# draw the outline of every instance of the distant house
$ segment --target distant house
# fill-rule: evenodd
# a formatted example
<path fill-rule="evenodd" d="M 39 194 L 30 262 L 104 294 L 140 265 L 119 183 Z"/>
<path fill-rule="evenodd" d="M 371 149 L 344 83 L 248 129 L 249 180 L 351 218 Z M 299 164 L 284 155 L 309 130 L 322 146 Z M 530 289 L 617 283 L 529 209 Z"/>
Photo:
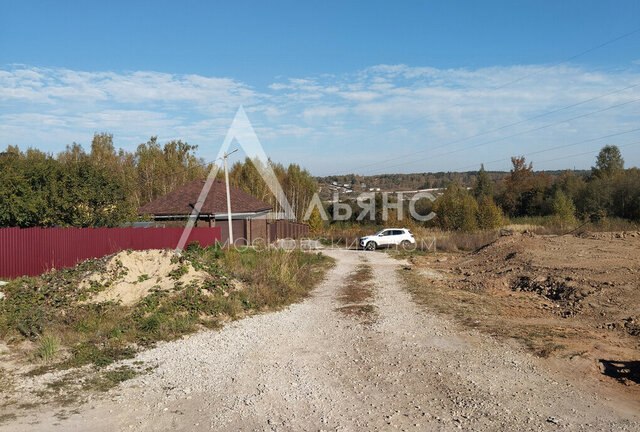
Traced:
<path fill-rule="evenodd" d="M 184 226 L 192 212 L 205 183 L 205 179 L 197 179 L 141 207 L 138 211 L 138 215 L 149 215 L 154 222 L 169 226 Z M 230 186 L 231 215 L 234 239 L 242 238 L 251 241 L 258 238 L 268 238 L 266 215 L 273 209 L 270 205 L 252 196 L 237 188 Z M 228 237 L 228 219 L 225 183 L 219 180 L 215 180 L 199 212 L 196 226 L 220 226 L 223 243 Z"/>

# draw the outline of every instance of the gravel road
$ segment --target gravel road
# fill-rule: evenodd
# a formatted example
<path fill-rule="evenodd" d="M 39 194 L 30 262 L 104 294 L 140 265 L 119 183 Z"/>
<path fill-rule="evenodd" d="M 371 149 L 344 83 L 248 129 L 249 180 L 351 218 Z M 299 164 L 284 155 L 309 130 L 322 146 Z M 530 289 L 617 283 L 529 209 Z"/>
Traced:
<path fill-rule="evenodd" d="M 338 262 L 308 299 L 281 311 L 250 317 L 229 324 L 219 331 L 204 331 L 139 354 L 137 359 L 158 367 L 153 372 L 127 382 L 106 398 L 88 401 L 63 421 L 47 410 L 4 426 L 8 430 L 146 431 L 167 430 L 458 430 L 504 431 L 549 430 L 640 430 L 638 411 L 626 409 L 543 367 L 538 360 L 517 347 L 465 329 L 416 305 L 402 287 L 396 271 L 402 264 L 383 253 L 329 250 Z M 371 323 L 340 312 L 339 289 L 362 262 L 368 262 L 373 270 L 375 321 Z"/>

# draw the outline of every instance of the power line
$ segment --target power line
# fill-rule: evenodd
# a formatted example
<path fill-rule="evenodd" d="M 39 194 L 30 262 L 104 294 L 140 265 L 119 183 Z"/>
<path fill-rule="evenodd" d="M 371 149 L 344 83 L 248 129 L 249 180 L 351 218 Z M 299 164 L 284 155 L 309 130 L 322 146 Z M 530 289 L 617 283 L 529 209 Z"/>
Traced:
<path fill-rule="evenodd" d="M 585 152 L 573 154 L 555 158 L 539 161 L 536 161 L 536 164 L 540 164 L 559 160 L 567 159 L 575 157 L 584 155 L 597 153 L 601 151 L 601 149 L 596 149 L 598 150 L 593 150 Z M 640 144 L 640 141 L 636 141 L 634 142 L 621 145 L 617 145 L 618 148 L 622 148 L 626 147 Z"/>
<path fill-rule="evenodd" d="M 523 155 L 529 157 L 532 155 L 544 153 L 551 151 L 557 150 L 562 148 L 566 148 L 578 145 L 610 138 L 616 137 L 627 134 L 640 131 L 640 128 L 635 128 L 633 129 L 624 131 L 605 135 L 594 138 L 579 141 L 568 144 L 557 146 L 551 147 L 544 149 L 530 152 Z M 481 163 L 486 165 L 511 160 L 508 156 L 507 158 L 503 158 Z M 457 168 L 452 171 L 464 170 L 465 169 L 478 166 L 477 162 L 476 164 L 469 165 Z"/>
<path fill-rule="evenodd" d="M 558 62 L 540 71 L 529 74 L 509 82 L 502 87 L 524 80 L 529 77 L 536 75 L 540 73 L 551 69 L 555 67 L 560 64 L 568 62 L 589 53 L 606 46 L 639 32 L 640 32 L 640 28 L 636 28 L 636 29 L 616 37 L 598 45 L 594 47 L 585 50 L 564 60 Z"/>
<path fill-rule="evenodd" d="M 640 101 L 640 98 L 613 105 L 608 107 L 586 113 L 566 119 L 555 122 L 509 135 L 499 138 L 487 141 L 462 148 L 442 153 L 424 158 L 415 159 L 406 163 L 387 166 L 384 168 L 395 168 L 400 166 L 404 166 L 408 163 L 411 164 L 448 155 L 457 153 L 501 141 L 518 136 L 548 128 L 557 125 L 603 112 L 639 101 Z"/>
<path fill-rule="evenodd" d="M 614 43 L 620 40 L 640 32 L 640 27 L 615 37 L 595 46 L 556 62 L 546 67 L 534 72 L 529 73 L 508 82 L 492 88 L 491 90 L 499 90 L 526 79 L 540 74 L 554 68 L 559 65 L 576 59 L 584 55 Z M 405 128 L 405 127 L 416 123 L 430 117 L 430 115 L 426 115 L 411 121 L 379 133 L 372 134 L 368 137 L 363 137 L 358 140 L 351 142 L 352 145 L 362 142 L 369 138 L 375 137 Z M 449 106 L 448 108 L 451 108 L 462 105 L 460 103 Z"/>
<path fill-rule="evenodd" d="M 518 121 L 510 123 L 482 132 L 462 138 L 447 142 L 443 144 L 429 149 L 419 150 L 409 153 L 391 158 L 381 162 L 377 162 L 357 167 L 356 170 L 382 164 L 412 156 L 455 144 L 474 138 L 482 136 L 505 129 L 509 127 L 517 125 L 568 109 L 609 96 L 640 86 L 640 83 L 636 83 L 619 89 L 575 103 L 555 109 Z"/>

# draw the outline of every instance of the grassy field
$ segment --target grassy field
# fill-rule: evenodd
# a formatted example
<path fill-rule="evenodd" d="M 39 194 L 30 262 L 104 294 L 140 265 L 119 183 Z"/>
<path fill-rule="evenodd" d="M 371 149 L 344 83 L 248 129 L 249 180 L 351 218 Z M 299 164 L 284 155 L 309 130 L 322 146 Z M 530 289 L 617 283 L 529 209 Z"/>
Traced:
<path fill-rule="evenodd" d="M 520 217 L 505 220 L 500 229 L 486 230 L 480 230 L 468 232 L 443 230 L 439 228 L 420 225 L 411 220 L 390 222 L 385 225 L 365 223 L 342 222 L 329 225 L 323 232 L 313 235 L 322 240 L 325 245 L 349 246 L 357 249 L 359 237 L 371 235 L 385 228 L 407 228 L 411 230 L 416 240 L 416 252 L 432 252 L 436 251 L 453 252 L 470 252 L 478 249 L 497 239 L 501 230 L 520 232 L 527 231 L 542 235 L 549 234 L 560 235 L 565 233 L 585 231 L 594 232 L 623 231 L 627 230 L 632 231 L 640 229 L 640 225 L 620 218 L 603 218 L 595 222 L 578 222 L 574 225 L 559 225 L 553 217 Z"/>

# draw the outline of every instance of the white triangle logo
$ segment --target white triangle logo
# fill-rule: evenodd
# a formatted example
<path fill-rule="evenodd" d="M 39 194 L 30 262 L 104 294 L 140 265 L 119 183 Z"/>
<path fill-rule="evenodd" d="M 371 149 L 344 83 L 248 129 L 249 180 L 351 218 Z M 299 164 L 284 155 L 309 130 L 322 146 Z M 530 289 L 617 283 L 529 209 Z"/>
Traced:
<path fill-rule="evenodd" d="M 277 218 L 295 219 L 295 214 L 270 164 L 267 156 L 242 106 L 240 106 L 228 131 L 215 161 L 222 159 L 230 147 L 234 139 L 252 161 L 257 170 L 275 197 L 282 211 Z M 175 251 L 180 252 L 184 247 L 197 218 L 219 170 L 218 165 L 214 163 L 187 223 Z"/>

